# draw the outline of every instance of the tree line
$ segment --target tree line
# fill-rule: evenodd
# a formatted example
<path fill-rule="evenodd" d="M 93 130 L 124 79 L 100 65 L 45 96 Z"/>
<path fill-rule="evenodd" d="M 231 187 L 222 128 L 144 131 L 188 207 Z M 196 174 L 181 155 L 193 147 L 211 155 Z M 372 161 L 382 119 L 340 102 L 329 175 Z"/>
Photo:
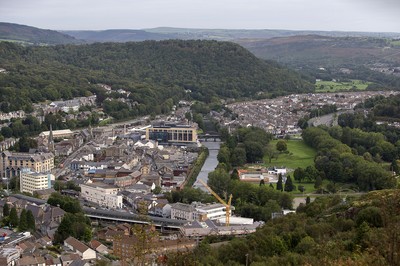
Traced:
<path fill-rule="evenodd" d="M 19 215 L 16 207 L 12 207 L 10 210 L 10 206 L 6 203 L 3 207 L 3 218 L 1 222 L 3 226 L 8 226 L 12 229 L 16 228 L 19 232 L 23 232 L 27 231 L 34 232 L 36 231 L 36 227 L 35 220 L 34 216 L 31 210 L 23 209 L 21 211 Z"/>
<path fill-rule="evenodd" d="M 365 156 L 360 156 L 352 152 L 353 151 L 350 147 L 339 140 L 331 136 L 328 129 L 325 130 L 321 127 L 314 127 L 303 130 L 302 137 L 306 144 L 317 149 L 317 155 L 315 159 L 315 166 L 325 178 L 335 183 L 337 182 L 352 183 L 356 184 L 360 189 L 366 191 L 378 189 L 392 188 L 396 186 L 396 181 L 392 174 L 383 168 L 380 164 Z"/>

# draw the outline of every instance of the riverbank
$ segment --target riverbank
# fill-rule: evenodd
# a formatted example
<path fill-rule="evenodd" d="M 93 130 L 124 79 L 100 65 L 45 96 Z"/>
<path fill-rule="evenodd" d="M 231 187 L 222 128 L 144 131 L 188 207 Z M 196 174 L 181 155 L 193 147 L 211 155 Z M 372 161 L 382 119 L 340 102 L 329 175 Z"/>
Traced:
<path fill-rule="evenodd" d="M 208 179 L 208 174 L 213 171 L 214 171 L 218 164 L 218 161 L 217 156 L 220 148 L 221 142 L 219 141 L 214 142 L 212 141 L 207 142 L 206 140 L 206 142 L 202 142 L 202 145 L 209 149 L 209 154 L 200 172 L 197 177 L 196 181 L 193 185 L 194 188 L 200 188 L 203 190 L 207 191 L 198 180 L 202 180 L 203 182 L 207 183 Z"/>

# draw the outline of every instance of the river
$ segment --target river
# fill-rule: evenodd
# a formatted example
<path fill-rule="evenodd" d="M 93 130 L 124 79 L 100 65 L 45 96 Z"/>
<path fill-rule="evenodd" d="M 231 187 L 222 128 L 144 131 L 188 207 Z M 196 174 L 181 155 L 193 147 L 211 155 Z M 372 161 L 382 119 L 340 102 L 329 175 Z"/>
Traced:
<path fill-rule="evenodd" d="M 197 180 L 201 180 L 207 183 L 208 178 L 208 174 L 213 171 L 214 171 L 218 164 L 218 160 L 217 157 L 220 147 L 221 142 L 219 141 L 214 142 L 214 141 L 206 141 L 201 144 L 209 149 L 209 155 L 206 160 L 198 176 L 197 177 L 196 182 L 194 183 L 193 187 L 198 187 L 202 189 L 203 190 L 207 191 Z"/>

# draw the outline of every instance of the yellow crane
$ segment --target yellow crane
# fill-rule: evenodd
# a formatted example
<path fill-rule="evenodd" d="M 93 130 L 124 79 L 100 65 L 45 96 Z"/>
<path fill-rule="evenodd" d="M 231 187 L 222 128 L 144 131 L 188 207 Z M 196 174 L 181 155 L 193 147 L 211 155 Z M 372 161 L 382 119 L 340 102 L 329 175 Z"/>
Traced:
<path fill-rule="evenodd" d="M 226 221 L 225 225 L 228 226 L 229 226 L 230 222 L 230 213 L 231 207 L 232 193 L 229 197 L 228 203 L 227 203 L 220 197 L 203 181 L 199 179 L 198 181 L 216 198 L 219 202 L 225 206 L 226 214 Z"/>

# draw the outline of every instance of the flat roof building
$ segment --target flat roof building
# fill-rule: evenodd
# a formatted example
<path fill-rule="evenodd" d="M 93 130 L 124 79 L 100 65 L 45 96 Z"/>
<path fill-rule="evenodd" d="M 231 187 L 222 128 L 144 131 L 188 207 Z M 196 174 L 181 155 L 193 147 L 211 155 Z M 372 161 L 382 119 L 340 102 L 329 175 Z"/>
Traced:
<path fill-rule="evenodd" d="M 165 125 L 153 126 L 149 128 L 146 128 L 146 140 L 154 140 L 160 143 L 197 143 L 197 129 L 189 125 L 183 125 L 167 124 Z"/>
<path fill-rule="evenodd" d="M 41 190 L 51 188 L 51 184 L 52 176 L 50 173 L 39 173 L 31 171 L 29 168 L 23 168 L 20 174 L 20 191 L 23 192 L 27 192 L 32 194 L 37 190 Z"/>
<path fill-rule="evenodd" d="M 97 204 L 103 207 L 110 208 L 108 209 L 122 208 L 122 203 L 123 199 L 122 195 L 117 195 L 120 190 L 121 189 L 115 186 L 109 185 L 99 182 L 95 183 L 80 184 L 81 190 L 81 196 L 86 200 Z"/>

